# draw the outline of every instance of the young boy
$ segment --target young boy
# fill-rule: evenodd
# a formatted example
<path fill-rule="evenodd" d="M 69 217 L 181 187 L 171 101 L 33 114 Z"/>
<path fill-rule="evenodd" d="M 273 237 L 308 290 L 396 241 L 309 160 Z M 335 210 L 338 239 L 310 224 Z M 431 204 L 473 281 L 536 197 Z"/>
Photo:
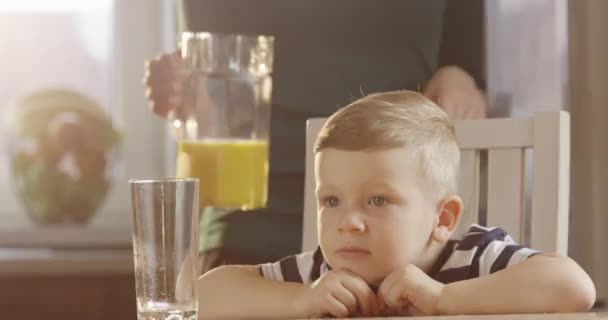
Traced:
<path fill-rule="evenodd" d="M 293 318 L 329 316 L 342 317 L 351 316 L 516 313 L 573 312 L 589 310 L 595 298 L 595 288 L 589 276 L 569 258 L 517 246 L 502 229 L 473 226 L 458 240 L 449 240 L 462 212 L 462 200 L 456 195 L 459 152 L 452 125 L 442 110 L 417 92 L 396 91 L 370 95 L 352 103 L 330 117 L 319 135 L 315 148 L 316 191 L 318 207 L 319 248 L 314 252 L 288 257 L 278 262 L 256 266 L 226 266 L 210 271 L 199 279 L 200 318 Z"/>

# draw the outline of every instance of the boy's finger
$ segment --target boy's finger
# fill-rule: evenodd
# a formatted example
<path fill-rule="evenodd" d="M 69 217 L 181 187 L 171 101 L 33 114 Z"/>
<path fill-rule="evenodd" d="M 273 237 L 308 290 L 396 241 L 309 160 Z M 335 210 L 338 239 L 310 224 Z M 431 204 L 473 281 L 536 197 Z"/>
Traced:
<path fill-rule="evenodd" d="M 387 307 L 385 302 L 384 299 L 384 294 L 382 288 L 384 287 L 380 286 L 377 292 L 377 299 L 376 297 L 378 309 L 383 315 L 386 310 Z"/>
<path fill-rule="evenodd" d="M 386 298 L 388 294 L 389 290 L 393 285 L 396 282 L 393 280 L 395 276 L 392 274 L 385 278 L 379 286 L 377 296 L 378 294 L 378 301 L 381 301 L 384 306 L 386 307 Z"/>
<path fill-rule="evenodd" d="M 379 291 L 378 290 L 377 302 L 377 304 L 376 302 L 378 312 L 382 315 L 385 315 L 386 308 L 387 308 L 383 297 L 381 292 Z"/>
<path fill-rule="evenodd" d="M 385 294 L 384 299 L 385 302 L 388 307 L 394 309 L 398 309 L 402 307 L 407 305 L 408 301 L 407 302 L 407 297 L 402 297 L 402 287 L 397 283 L 395 283 L 389 287 Z"/>
<path fill-rule="evenodd" d="M 332 316 L 340 318 L 348 317 L 349 315 L 349 310 L 346 305 L 345 305 L 336 298 L 334 296 L 330 295 L 327 301 L 327 307 L 326 305 L 327 312 L 331 314 Z"/>
<path fill-rule="evenodd" d="M 410 303 L 408 303 L 407 310 L 408 315 L 413 316 L 426 316 L 429 314 L 425 314 L 422 311 L 412 304 Z"/>
<path fill-rule="evenodd" d="M 354 294 L 357 299 L 359 310 L 364 316 L 370 316 L 374 314 L 376 310 L 375 304 L 377 304 L 375 295 L 371 289 L 362 279 L 354 278 L 345 279 L 341 282 L 344 287 Z"/>
<path fill-rule="evenodd" d="M 353 293 L 342 285 L 339 286 L 339 287 L 332 291 L 332 296 L 335 298 L 347 307 L 349 311 L 349 314 L 353 314 L 357 312 L 358 307 L 357 299 Z"/>

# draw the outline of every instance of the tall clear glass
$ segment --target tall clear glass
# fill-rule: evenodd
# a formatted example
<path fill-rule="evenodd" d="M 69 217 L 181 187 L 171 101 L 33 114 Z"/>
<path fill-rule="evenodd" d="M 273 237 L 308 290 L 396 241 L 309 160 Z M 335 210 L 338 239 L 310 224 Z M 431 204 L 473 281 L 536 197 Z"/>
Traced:
<path fill-rule="evenodd" d="M 136 283 L 138 320 L 196 320 L 198 303 L 196 290 L 198 241 L 199 199 L 199 179 L 163 179 L 161 180 L 130 180 L 133 215 L 133 243 Z"/>
<path fill-rule="evenodd" d="M 178 143 L 177 172 L 178 177 L 195 177 L 200 179 L 200 206 L 205 207 L 238 208 L 247 210 L 265 207 L 267 202 L 270 106 L 272 86 L 273 38 L 268 36 L 185 32 L 182 36 L 182 58 L 188 71 L 189 76 L 184 84 L 182 102 L 169 116 L 170 128 Z"/>

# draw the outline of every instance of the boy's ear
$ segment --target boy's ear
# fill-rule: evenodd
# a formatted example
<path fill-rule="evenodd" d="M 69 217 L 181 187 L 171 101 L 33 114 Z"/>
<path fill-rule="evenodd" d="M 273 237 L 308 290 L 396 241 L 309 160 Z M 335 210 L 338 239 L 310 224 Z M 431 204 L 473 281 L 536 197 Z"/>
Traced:
<path fill-rule="evenodd" d="M 434 240 L 443 243 L 448 241 L 452 233 L 457 225 L 461 215 L 463 206 L 461 198 L 456 195 L 451 195 L 441 200 L 438 209 L 439 213 L 438 216 L 437 223 L 433 230 L 432 236 Z"/>

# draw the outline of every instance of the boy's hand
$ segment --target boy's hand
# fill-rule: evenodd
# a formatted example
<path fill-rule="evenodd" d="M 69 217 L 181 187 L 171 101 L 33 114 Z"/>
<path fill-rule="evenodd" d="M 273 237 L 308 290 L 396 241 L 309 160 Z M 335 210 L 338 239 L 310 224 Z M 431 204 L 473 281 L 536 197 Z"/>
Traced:
<path fill-rule="evenodd" d="M 320 317 L 330 315 L 340 318 L 356 315 L 367 316 L 373 316 L 377 314 L 377 298 L 365 281 L 357 276 L 347 271 L 343 271 L 331 270 L 322 276 L 309 287 L 305 289 L 303 300 L 307 313 L 311 317 Z"/>
<path fill-rule="evenodd" d="M 432 315 L 437 314 L 437 306 L 445 284 L 436 281 L 414 265 L 409 265 L 392 273 L 382 282 L 378 292 L 378 305 L 382 314 L 387 315 Z"/>

